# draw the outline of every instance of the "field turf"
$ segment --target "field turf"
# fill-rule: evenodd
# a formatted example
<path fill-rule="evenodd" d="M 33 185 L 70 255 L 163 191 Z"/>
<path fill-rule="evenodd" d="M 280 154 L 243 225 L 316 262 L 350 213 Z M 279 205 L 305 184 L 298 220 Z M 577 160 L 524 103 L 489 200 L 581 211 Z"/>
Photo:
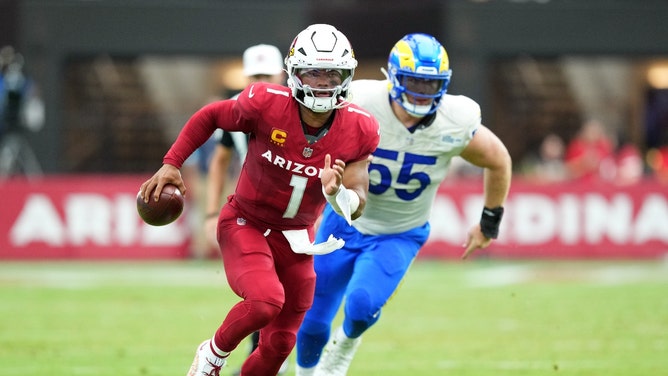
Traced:
<path fill-rule="evenodd" d="M 354 376 L 445 375 L 467 376 L 554 375 L 657 376 L 668 375 L 668 261 L 559 261 L 494 261 L 484 260 L 441 262 L 418 260 L 399 291 L 384 310 L 380 322 L 364 335 L 363 342 L 348 375 Z M 185 376 L 199 341 L 210 337 L 236 298 L 227 287 L 220 262 L 188 262 L 0 263 L 0 375 L 99 376 Z M 248 353 L 244 342 L 232 355 L 223 375 L 229 375 Z"/>

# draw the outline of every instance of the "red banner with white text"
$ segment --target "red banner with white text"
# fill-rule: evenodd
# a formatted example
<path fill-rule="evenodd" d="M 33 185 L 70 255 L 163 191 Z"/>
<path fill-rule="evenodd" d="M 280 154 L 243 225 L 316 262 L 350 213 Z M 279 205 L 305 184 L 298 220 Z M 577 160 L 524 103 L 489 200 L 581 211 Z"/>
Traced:
<path fill-rule="evenodd" d="M 478 256 L 509 258 L 652 258 L 668 256 L 668 187 L 653 180 L 647 180 L 630 186 L 617 186 L 607 182 L 591 183 L 562 182 L 545 185 L 537 185 L 514 178 L 506 205 L 499 238 L 486 249 L 478 252 Z M 432 210 L 431 221 L 431 234 L 428 242 L 421 252 L 422 257 L 459 257 L 463 251 L 462 247 L 469 227 L 479 221 L 483 204 L 481 180 L 450 180 L 442 185 Z"/>
<path fill-rule="evenodd" d="M 176 221 L 166 226 L 156 227 L 145 224 L 138 215 L 136 209 L 136 197 L 140 185 L 148 176 L 126 176 L 101 175 L 97 176 L 62 176 L 33 179 L 13 179 L 0 182 L 0 195 L 2 202 L 0 221 L 0 259 L 134 259 L 179 258 L 187 257 L 190 234 L 185 213 Z"/>
<path fill-rule="evenodd" d="M 139 186 L 147 176 L 58 176 L 31 180 L 15 179 L 0 181 L 0 259 L 176 259 L 189 257 L 191 230 L 186 221 L 188 206 L 179 220 L 167 226 L 155 227 L 144 224 L 136 213 L 135 199 Z M 477 257 L 514 258 L 656 258 L 668 255 L 668 187 L 650 180 L 637 185 L 621 187 L 607 184 L 589 184 L 565 183 L 546 185 L 533 185 L 515 178 L 508 200 L 499 238 L 487 249 L 477 253 Z M 479 220 L 482 206 L 482 183 L 478 180 L 448 180 L 440 189 L 432 209 L 430 238 L 419 257 L 460 257 L 468 228 Z"/>

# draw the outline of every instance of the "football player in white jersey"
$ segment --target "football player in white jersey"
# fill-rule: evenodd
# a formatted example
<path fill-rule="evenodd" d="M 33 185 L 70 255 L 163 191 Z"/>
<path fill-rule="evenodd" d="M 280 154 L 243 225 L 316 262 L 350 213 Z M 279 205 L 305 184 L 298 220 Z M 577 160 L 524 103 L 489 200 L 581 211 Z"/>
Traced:
<path fill-rule="evenodd" d="M 463 259 L 478 249 L 487 247 L 497 235 L 511 181 L 511 159 L 505 145 L 489 129 L 482 125 L 479 105 L 468 97 L 445 94 L 452 74 L 445 48 L 434 37 L 424 34 L 408 34 L 396 43 L 389 55 L 387 80 L 358 80 L 351 83 L 352 102 L 364 108 L 376 117 L 381 126 L 381 139 L 369 168 L 370 186 L 365 214 L 350 225 L 328 205 L 324 211 L 316 242 L 324 241 L 330 233 L 345 240 L 345 246 L 336 252 L 315 257 L 315 268 L 317 277 L 315 299 L 300 328 L 297 340 L 297 375 L 337 376 L 346 374 L 363 333 L 378 321 L 382 308 L 394 292 L 429 235 L 430 227 L 428 220 L 438 187 L 446 176 L 452 157 L 459 156 L 484 170 L 484 204 L 480 221 L 468 231 Z M 331 325 L 345 296 L 344 322 L 330 337 Z"/>

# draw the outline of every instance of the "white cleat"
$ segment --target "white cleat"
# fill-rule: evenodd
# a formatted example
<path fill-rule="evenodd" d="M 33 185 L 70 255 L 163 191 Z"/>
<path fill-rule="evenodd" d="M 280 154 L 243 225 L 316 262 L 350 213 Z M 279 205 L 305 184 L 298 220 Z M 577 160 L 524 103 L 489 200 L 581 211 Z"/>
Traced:
<path fill-rule="evenodd" d="M 220 376 L 221 369 L 225 364 L 227 359 L 214 354 L 211 348 L 210 340 L 206 340 L 200 344 L 197 351 L 192 364 L 186 376 Z"/>
<path fill-rule="evenodd" d="M 342 327 L 339 327 L 323 350 L 323 353 L 316 368 L 315 376 L 345 376 L 350 366 L 356 351 L 361 343 L 361 337 L 353 339 L 346 336 Z"/>
<path fill-rule="evenodd" d="M 298 365 L 296 367 L 296 371 L 295 376 L 315 376 L 315 373 L 316 367 L 305 368 Z"/>

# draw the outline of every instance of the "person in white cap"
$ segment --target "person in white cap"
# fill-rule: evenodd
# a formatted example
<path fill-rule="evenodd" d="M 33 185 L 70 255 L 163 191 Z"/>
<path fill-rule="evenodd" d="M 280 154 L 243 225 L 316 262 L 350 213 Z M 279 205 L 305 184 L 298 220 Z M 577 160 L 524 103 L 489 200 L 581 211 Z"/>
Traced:
<path fill-rule="evenodd" d="M 208 178 L 207 182 L 205 211 L 206 215 L 205 224 L 206 237 L 209 244 L 213 249 L 217 249 L 216 231 L 218 215 L 222 205 L 221 200 L 225 187 L 230 164 L 236 151 L 240 163 L 242 164 L 247 150 L 247 137 L 244 133 L 223 131 L 216 146 L 208 166 Z M 247 48 L 243 54 L 243 73 L 246 77 L 248 84 L 259 82 L 264 82 L 276 84 L 285 84 L 285 75 L 283 67 L 283 58 L 281 52 L 276 46 L 265 44 L 259 44 Z"/>
<path fill-rule="evenodd" d="M 205 230 L 207 242 L 212 249 L 217 249 L 218 245 L 216 237 L 217 221 L 221 206 L 221 199 L 225 189 L 231 162 L 236 152 L 238 161 L 243 164 L 247 150 L 247 137 L 244 133 L 223 131 L 216 146 L 208 166 L 208 177 L 206 189 L 205 218 Z M 283 67 L 283 57 L 280 51 L 276 46 L 265 44 L 259 44 L 247 48 L 243 54 L 243 73 L 249 84 L 257 82 L 265 82 L 277 84 L 285 84 L 285 75 Z M 250 354 L 257 348 L 259 341 L 259 332 L 254 332 L 250 337 Z M 288 362 L 286 359 L 278 374 L 280 375 L 287 372 Z M 232 375 L 239 375 L 239 370 Z"/>
<path fill-rule="evenodd" d="M 267 82 L 281 84 L 284 80 L 283 57 L 280 51 L 276 46 L 264 44 L 259 44 L 246 49 L 243 54 L 243 74 L 249 78 L 249 82 Z"/>

